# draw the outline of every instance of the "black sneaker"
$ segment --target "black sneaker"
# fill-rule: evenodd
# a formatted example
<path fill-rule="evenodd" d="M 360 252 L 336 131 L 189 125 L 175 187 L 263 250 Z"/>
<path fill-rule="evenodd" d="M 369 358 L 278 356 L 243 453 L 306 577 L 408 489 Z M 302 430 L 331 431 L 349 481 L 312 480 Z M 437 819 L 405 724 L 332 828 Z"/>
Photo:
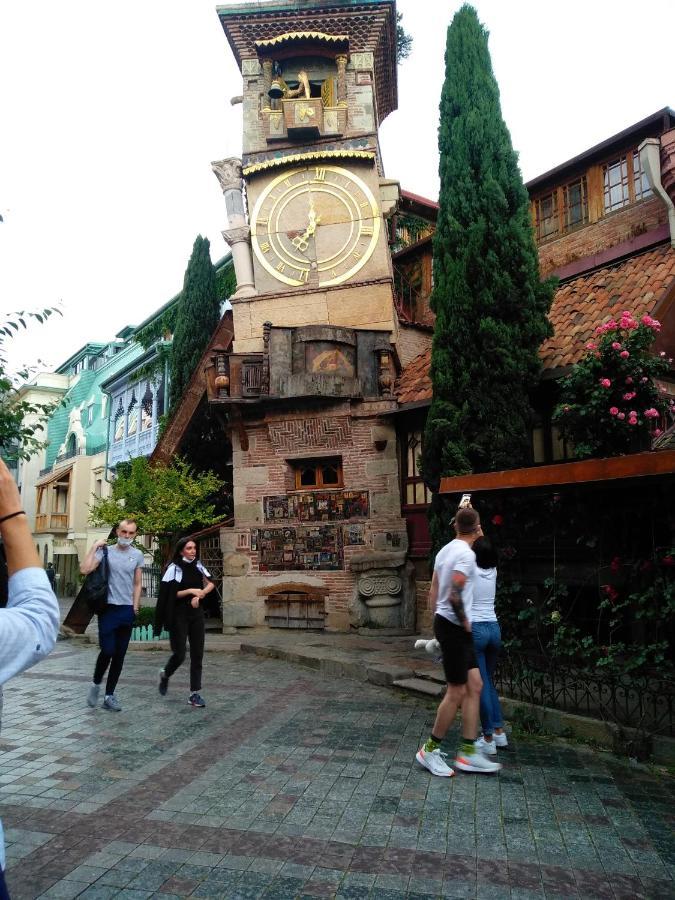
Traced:
<path fill-rule="evenodd" d="M 159 688 L 159 692 L 161 696 L 165 696 L 168 690 L 169 678 L 165 674 L 163 668 L 160 672 Z"/>
<path fill-rule="evenodd" d="M 190 694 L 188 701 L 189 704 L 194 707 L 204 708 L 206 706 L 205 702 L 198 692 L 194 692 Z"/>

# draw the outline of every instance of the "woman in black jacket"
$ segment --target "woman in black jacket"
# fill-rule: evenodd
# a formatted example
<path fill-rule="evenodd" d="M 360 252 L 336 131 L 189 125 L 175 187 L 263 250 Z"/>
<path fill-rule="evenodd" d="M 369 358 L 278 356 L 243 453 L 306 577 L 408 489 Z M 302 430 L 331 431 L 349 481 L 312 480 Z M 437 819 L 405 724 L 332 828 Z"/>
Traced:
<path fill-rule="evenodd" d="M 187 639 L 190 646 L 190 692 L 188 702 L 191 706 L 203 708 L 206 704 L 200 694 L 205 631 L 202 601 L 214 588 L 210 575 L 197 556 L 197 544 L 190 537 L 180 539 L 176 545 L 173 556 L 163 575 L 155 618 L 155 633 L 160 634 L 163 626 L 169 630 L 172 654 L 164 669 L 160 671 L 159 692 L 162 696 L 166 695 L 170 678 L 185 659 Z"/>

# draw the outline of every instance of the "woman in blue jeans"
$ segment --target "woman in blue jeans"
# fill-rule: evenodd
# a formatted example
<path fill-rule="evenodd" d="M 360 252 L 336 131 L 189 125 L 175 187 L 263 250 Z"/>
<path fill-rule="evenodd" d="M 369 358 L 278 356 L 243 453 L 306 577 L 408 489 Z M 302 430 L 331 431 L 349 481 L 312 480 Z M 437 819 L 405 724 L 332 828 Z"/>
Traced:
<path fill-rule="evenodd" d="M 501 646 L 501 634 L 495 611 L 495 601 L 497 570 L 497 553 L 487 538 L 479 537 L 472 546 L 476 557 L 477 573 L 474 585 L 472 613 L 472 631 L 475 650 L 483 685 L 480 697 L 480 715 L 483 734 L 475 744 L 485 755 L 496 755 L 498 747 L 506 747 L 508 743 L 503 727 L 503 717 L 493 678 Z"/>

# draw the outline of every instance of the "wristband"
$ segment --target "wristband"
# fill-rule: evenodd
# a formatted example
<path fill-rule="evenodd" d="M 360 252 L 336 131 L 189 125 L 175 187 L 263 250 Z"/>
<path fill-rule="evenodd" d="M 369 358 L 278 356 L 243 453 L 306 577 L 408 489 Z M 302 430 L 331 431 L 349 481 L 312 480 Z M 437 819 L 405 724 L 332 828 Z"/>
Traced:
<path fill-rule="evenodd" d="M 4 522 L 10 519 L 20 515 L 26 515 L 25 511 L 19 509 L 18 511 L 11 513 L 0 518 L 0 523 Z"/>

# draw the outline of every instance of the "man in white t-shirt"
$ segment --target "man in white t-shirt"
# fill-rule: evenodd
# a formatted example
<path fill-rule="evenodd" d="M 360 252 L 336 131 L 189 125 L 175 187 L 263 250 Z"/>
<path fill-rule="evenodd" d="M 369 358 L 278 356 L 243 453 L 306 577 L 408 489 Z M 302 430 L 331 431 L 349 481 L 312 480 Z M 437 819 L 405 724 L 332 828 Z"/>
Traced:
<path fill-rule="evenodd" d="M 416 755 L 416 760 L 433 774 L 449 778 L 455 773 L 444 760 L 439 746 L 455 718 L 458 708 L 462 707 L 462 737 L 454 763 L 455 768 L 468 772 L 490 773 L 500 771 L 501 765 L 487 759 L 475 746 L 478 728 L 479 701 L 482 683 L 473 645 L 471 622 L 474 582 L 476 575 L 475 555 L 470 547 L 482 532 L 478 513 L 473 508 L 460 508 L 454 522 L 456 537 L 442 548 L 436 556 L 430 596 L 435 605 L 434 634 L 440 645 L 447 686 L 446 692 L 439 706 L 431 735 Z"/>

